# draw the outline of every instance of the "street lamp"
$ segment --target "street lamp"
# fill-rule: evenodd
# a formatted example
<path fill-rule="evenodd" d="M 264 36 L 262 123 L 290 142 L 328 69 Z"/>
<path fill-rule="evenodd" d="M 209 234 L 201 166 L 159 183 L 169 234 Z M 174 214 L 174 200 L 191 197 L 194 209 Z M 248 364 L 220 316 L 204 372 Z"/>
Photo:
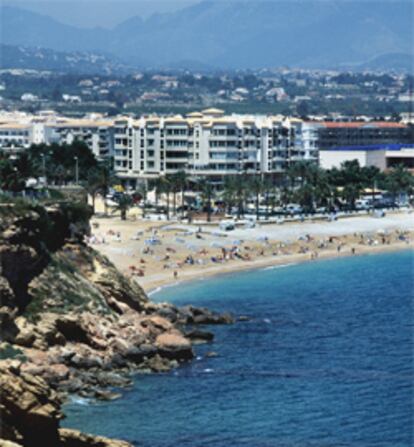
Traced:
<path fill-rule="evenodd" d="M 79 182 L 79 172 L 78 157 L 76 156 L 74 157 L 75 163 L 75 182 L 77 186 Z"/>
<path fill-rule="evenodd" d="M 47 182 L 46 167 L 46 157 L 44 153 L 41 153 L 42 161 L 42 166 L 44 181 L 45 186 L 47 186 Z"/>

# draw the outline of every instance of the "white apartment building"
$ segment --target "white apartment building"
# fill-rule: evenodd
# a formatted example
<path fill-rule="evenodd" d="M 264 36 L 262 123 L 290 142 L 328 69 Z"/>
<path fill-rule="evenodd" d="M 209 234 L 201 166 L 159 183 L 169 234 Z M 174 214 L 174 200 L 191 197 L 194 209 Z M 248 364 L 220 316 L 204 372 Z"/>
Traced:
<path fill-rule="evenodd" d="M 147 179 L 184 170 L 190 175 L 208 176 L 214 181 L 222 181 L 224 176 L 240 173 L 262 173 L 276 176 L 281 174 L 291 162 L 304 159 L 317 161 L 317 148 L 314 143 L 314 135 L 310 130 L 302 137 L 302 121 L 297 119 L 287 119 L 281 116 L 235 115 L 225 116 L 223 111 L 216 109 L 208 109 L 201 112 L 194 112 L 183 117 L 179 115 L 172 117 L 143 117 L 137 120 L 130 118 L 121 118 L 114 122 L 114 157 L 116 174 L 133 187 L 137 179 Z"/>
<path fill-rule="evenodd" d="M 0 122 L 0 149 L 10 152 L 17 152 L 20 150 L 28 148 L 32 143 L 33 137 L 33 130 L 30 124 L 14 122 Z"/>
<path fill-rule="evenodd" d="M 112 156 L 113 152 L 113 121 L 100 119 L 64 119 L 60 118 L 53 122 L 46 122 L 44 125 L 44 141 L 48 143 L 71 144 L 75 141 L 80 141 L 85 143 L 91 150 L 97 158 L 103 158 Z"/>
<path fill-rule="evenodd" d="M 33 144 L 51 143 L 66 144 L 72 144 L 75 140 L 85 142 L 97 158 L 104 158 L 113 155 L 113 120 L 104 119 L 100 116 L 80 119 L 72 119 L 58 116 L 53 112 L 47 111 L 38 115 L 30 115 L 22 113 L 0 113 L 0 149 L 12 152 L 17 152 L 28 148 Z"/>

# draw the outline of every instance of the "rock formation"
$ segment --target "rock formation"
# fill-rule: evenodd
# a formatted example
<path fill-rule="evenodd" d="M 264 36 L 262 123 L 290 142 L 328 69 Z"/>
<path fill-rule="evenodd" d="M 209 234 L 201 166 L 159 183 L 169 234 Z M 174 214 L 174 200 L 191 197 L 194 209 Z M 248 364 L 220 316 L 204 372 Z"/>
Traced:
<path fill-rule="evenodd" d="M 151 371 L 167 371 L 194 357 L 192 344 L 212 341 L 213 334 L 191 328 L 185 332 L 186 325 L 232 323 L 232 317 L 193 307 L 178 308 L 169 304 L 153 304 L 147 297 L 139 285 L 123 276 L 107 259 L 82 243 L 83 235 L 88 231 L 89 211 L 80 205 L 62 205 L 46 209 L 38 206 L 20 204 L 0 207 L 0 324 L 2 339 L 0 346 L 0 369 L 2 426 L 0 446 L 7 441 L 26 447 L 39 446 L 106 446 L 125 447 L 127 443 L 82 434 L 76 431 L 59 428 L 61 416 L 60 403 L 69 392 L 104 399 L 117 397 L 107 388 L 130 384 L 129 374 L 139 369 Z"/>

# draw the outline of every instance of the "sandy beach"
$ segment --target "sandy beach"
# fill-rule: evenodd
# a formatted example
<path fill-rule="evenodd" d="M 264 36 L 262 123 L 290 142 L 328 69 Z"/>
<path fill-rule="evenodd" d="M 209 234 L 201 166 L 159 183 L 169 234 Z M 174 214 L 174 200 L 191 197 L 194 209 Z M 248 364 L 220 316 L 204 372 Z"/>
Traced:
<path fill-rule="evenodd" d="M 370 216 L 358 216 L 343 218 L 332 222 L 324 221 L 260 225 L 260 221 L 254 228 L 237 228 L 232 231 L 222 232 L 217 225 L 191 225 L 173 222 L 143 220 L 135 216 L 129 220 L 123 221 L 118 217 L 101 217 L 92 219 L 92 237 L 88 240 L 92 246 L 106 256 L 126 275 L 134 277 L 147 293 L 162 286 L 242 270 L 305 262 L 332 257 L 357 255 L 412 248 L 414 236 L 414 220 L 412 214 L 403 211 L 396 213 L 390 213 L 380 219 Z"/>

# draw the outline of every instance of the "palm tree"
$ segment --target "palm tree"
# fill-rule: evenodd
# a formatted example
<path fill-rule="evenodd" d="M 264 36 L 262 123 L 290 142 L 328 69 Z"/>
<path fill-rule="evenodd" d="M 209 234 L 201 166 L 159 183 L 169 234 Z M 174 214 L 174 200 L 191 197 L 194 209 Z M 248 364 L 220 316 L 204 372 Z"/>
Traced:
<path fill-rule="evenodd" d="M 158 178 L 151 179 L 149 182 L 148 186 L 148 190 L 154 190 L 155 196 L 155 203 L 156 207 L 158 207 L 159 201 L 160 196 L 163 194 L 164 190 L 163 188 L 164 184 L 164 177 L 156 177 Z"/>
<path fill-rule="evenodd" d="M 388 190 L 392 195 L 395 202 L 397 195 L 404 193 L 411 193 L 414 183 L 414 177 L 407 169 L 404 165 L 400 164 L 390 170 L 387 174 L 385 178 L 385 185 Z"/>
<path fill-rule="evenodd" d="M 142 201 L 142 206 L 143 204 L 142 211 L 142 217 L 145 218 L 146 216 L 146 206 L 147 202 L 148 188 L 146 180 L 138 185 L 137 191 L 137 195 L 139 196 L 140 201 Z"/>
<path fill-rule="evenodd" d="M 127 213 L 134 203 L 132 197 L 128 195 L 124 194 L 118 199 L 118 200 L 117 204 L 112 211 L 112 213 L 118 212 L 119 211 L 120 212 L 121 220 L 126 220 L 127 216 Z"/>
<path fill-rule="evenodd" d="M 96 197 L 99 192 L 101 189 L 101 174 L 99 170 L 95 168 L 96 169 L 93 169 L 89 170 L 86 183 L 85 188 L 88 194 L 91 196 L 92 200 L 92 204 L 93 214 L 95 214 L 95 205 Z"/>
<path fill-rule="evenodd" d="M 181 218 L 184 218 L 184 196 L 188 183 L 188 177 L 185 171 L 181 170 L 175 174 L 177 184 L 181 193 Z"/>
<path fill-rule="evenodd" d="M 201 192 L 201 197 L 204 209 L 205 207 L 207 211 L 207 222 L 211 222 L 211 218 L 212 208 L 211 204 L 213 195 L 214 193 L 212 185 L 209 180 L 208 180 L 204 178 L 198 181 L 198 185 L 199 189 Z"/>
<path fill-rule="evenodd" d="M 180 187 L 179 185 L 177 176 L 174 174 L 170 176 L 171 191 L 173 195 L 173 210 L 174 216 L 176 216 L 177 200 L 177 194 L 179 191 Z"/>
<path fill-rule="evenodd" d="M 265 198 L 265 209 L 266 207 L 265 216 L 266 221 L 269 217 L 269 206 L 270 196 L 273 185 L 270 179 L 268 178 L 264 178 L 263 183 L 263 191 Z"/>
<path fill-rule="evenodd" d="M 95 212 L 95 206 L 96 194 L 101 193 L 103 197 L 104 207 L 104 211 L 107 215 L 107 206 L 106 197 L 108 193 L 111 186 L 115 183 L 116 179 L 108 164 L 106 163 L 95 168 L 89 169 L 85 187 L 89 195 L 91 195 L 92 199 L 92 207 Z"/>
<path fill-rule="evenodd" d="M 223 188 L 222 198 L 225 205 L 229 214 L 231 213 L 232 209 L 235 205 L 236 201 L 235 188 L 235 184 L 232 177 L 226 177 L 224 183 L 224 190 Z"/>
<path fill-rule="evenodd" d="M 101 172 L 100 189 L 103 197 L 104 207 L 104 212 L 106 216 L 108 209 L 106 197 L 108 195 L 110 187 L 115 183 L 116 179 L 116 178 L 113 172 L 112 168 L 109 163 L 104 163 L 101 168 Z"/>
<path fill-rule="evenodd" d="M 263 182 L 260 176 L 258 175 L 254 175 L 256 176 L 253 176 L 249 183 L 249 188 L 252 192 L 254 195 L 255 199 L 255 203 L 256 219 L 259 220 L 259 215 L 260 195 L 263 191 Z"/>
<path fill-rule="evenodd" d="M 237 218 L 239 219 L 244 213 L 244 204 L 248 187 L 247 180 L 246 182 L 246 177 L 244 174 L 240 174 L 231 177 L 231 181 L 233 184 L 234 191 L 236 199 L 237 207 Z"/>

